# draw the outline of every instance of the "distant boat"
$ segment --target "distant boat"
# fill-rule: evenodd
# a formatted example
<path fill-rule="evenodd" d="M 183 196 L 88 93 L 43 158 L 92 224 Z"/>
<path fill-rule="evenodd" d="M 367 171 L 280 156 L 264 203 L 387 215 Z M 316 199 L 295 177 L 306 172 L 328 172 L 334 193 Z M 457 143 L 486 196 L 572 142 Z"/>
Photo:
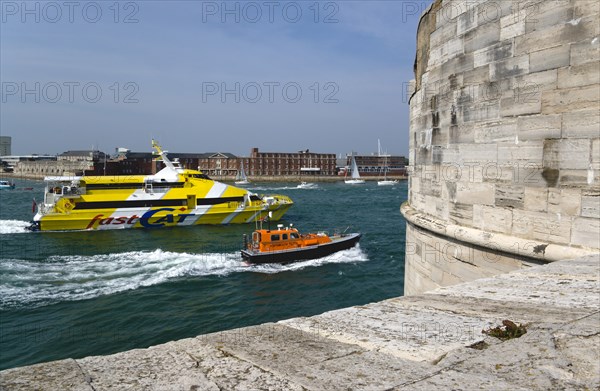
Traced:
<path fill-rule="evenodd" d="M 389 186 L 397 184 L 400 181 L 396 180 L 393 180 L 387 179 L 387 173 L 389 169 L 389 164 L 388 166 L 387 158 L 391 156 L 386 153 L 382 153 L 380 140 L 378 140 L 378 156 L 379 156 L 384 158 L 383 171 L 383 179 L 378 180 L 378 185 L 381 186 Z"/>
<path fill-rule="evenodd" d="M 291 226 L 285 227 L 279 223 L 276 230 L 255 229 L 250 239 L 245 234 L 243 238 L 244 246 L 240 253 L 244 261 L 254 264 L 277 263 L 283 264 L 297 261 L 321 258 L 339 251 L 352 248 L 358 243 L 361 237 L 361 233 L 347 233 L 335 234 L 330 236 L 323 232 L 318 233 L 300 234 L 298 230 Z"/>
<path fill-rule="evenodd" d="M 240 165 L 240 171 L 238 171 L 238 172 L 235 179 L 235 184 L 239 185 L 243 185 L 250 184 L 250 182 L 247 177 L 245 173 L 244 166 L 242 162 Z"/>
<path fill-rule="evenodd" d="M 358 169 L 354 156 L 352 156 L 351 171 L 351 178 L 353 179 L 346 179 L 345 182 L 347 184 L 364 184 L 366 180 L 360 179 L 360 175 Z"/>
<path fill-rule="evenodd" d="M 0 190 L 11 190 L 15 188 L 15 184 L 5 180 L 0 180 Z"/>
<path fill-rule="evenodd" d="M 312 189 L 317 187 L 318 186 L 316 183 L 312 183 L 302 182 L 297 186 L 297 188 L 304 189 Z"/>

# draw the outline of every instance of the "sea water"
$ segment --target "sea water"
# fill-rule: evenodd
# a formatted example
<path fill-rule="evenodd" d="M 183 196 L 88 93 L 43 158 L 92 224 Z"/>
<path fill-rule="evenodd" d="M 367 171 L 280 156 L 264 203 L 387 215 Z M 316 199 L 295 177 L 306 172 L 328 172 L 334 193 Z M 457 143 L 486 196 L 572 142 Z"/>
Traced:
<path fill-rule="evenodd" d="M 330 310 L 377 301 L 403 294 L 405 223 L 399 212 L 400 205 L 407 197 L 406 181 L 390 187 L 380 187 L 374 182 L 358 185 L 348 185 L 344 183 L 320 183 L 313 189 L 298 189 L 296 183 L 262 183 L 249 185 L 248 189 L 258 194 L 283 194 L 291 197 L 295 204 L 279 223 L 292 224 L 302 232 L 344 230 L 364 233 L 358 246 L 321 259 L 290 264 L 249 266 L 243 263 L 240 254 L 243 233 L 252 233 L 255 225 L 201 226 L 162 229 L 65 232 L 30 232 L 26 229 L 32 216 L 32 198 L 43 198 L 43 184 L 38 181 L 16 180 L 17 189 L 0 192 L 0 369 L 59 359 L 109 354 L 129 349 L 145 347 L 196 335 L 302 316 L 310 316 Z"/>

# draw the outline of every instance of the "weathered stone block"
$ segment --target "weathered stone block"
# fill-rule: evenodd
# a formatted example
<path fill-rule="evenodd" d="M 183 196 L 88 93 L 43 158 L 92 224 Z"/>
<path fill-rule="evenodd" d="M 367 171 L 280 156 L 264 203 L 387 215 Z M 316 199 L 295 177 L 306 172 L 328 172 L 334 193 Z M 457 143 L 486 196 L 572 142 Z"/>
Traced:
<path fill-rule="evenodd" d="M 600 170 L 600 139 L 598 138 L 592 140 L 592 151 L 591 158 L 592 160 L 590 169 L 595 170 Z"/>
<path fill-rule="evenodd" d="M 525 187 L 524 206 L 526 210 L 544 212 L 546 212 L 548 207 L 548 188 L 530 187 Z"/>
<path fill-rule="evenodd" d="M 468 71 L 473 69 L 473 53 L 464 53 L 466 54 L 459 55 L 450 59 L 446 62 L 441 65 L 442 79 L 447 79 L 452 76 L 458 74 Z"/>
<path fill-rule="evenodd" d="M 446 41 L 439 46 L 435 47 L 430 50 L 429 61 L 429 66 L 434 67 L 439 65 L 447 61 L 451 58 L 458 56 L 459 54 L 463 54 L 463 42 L 462 38 L 455 38 Z"/>
<path fill-rule="evenodd" d="M 515 175 L 518 168 L 511 165 L 502 165 L 495 162 L 493 163 L 487 163 L 483 164 L 482 169 L 482 178 L 484 182 L 507 183 L 515 183 Z"/>
<path fill-rule="evenodd" d="M 527 239 L 537 240 L 549 243 L 557 243 L 568 244 L 570 240 L 571 222 L 571 218 L 567 216 L 557 216 L 552 214 L 541 212 L 525 211 L 516 208 L 513 212 L 513 228 L 512 233 L 517 236 Z"/>
<path fill-rule="evenodd" d="M 500 37 L 500 20 L 496 20 L 485 24 L 469 31 L 468 33 L 464 35 L 465 52 L 468 53 L 490 46 L 498 42 Z"/>
<path fill-rule="evenodd" d="M 593 218 L 600 219 L 600 191 L 586 191 L 584 195 L 582 195 L 581 202 L 581 216 Z"/>
<path fill-rule="evenodd" d="M 594 0 L 578 0 L 573 2 L 573 18 L 575 19 L 592 15 L 596 15 L 600 14 L 600 3 Z"/>
<path fill-rule="evenodd" d="M 588 170 L 582 169 L 561 169 L 559 177 L 559 186 L 566 187 L 582 187 L 588 185 Z"/>
<path fill-rule="evenodd" d="M 597 85 L 578 88 L 564 89 L 542 92 L 542 100 L 541 105 L 543 114 L 549 114 L 571 112 L 579 110 L 593 109 L 597 109 L 600 98 L 600 90 Z"/>
<path fill-rule="evenodd" d="M 573 11 L 571 1 L 559 0 L 547 1 L 535 3 L 526 9 L 526 32 L 543 30 L 558 24 L 563 24 L 573 19 Z"/>
<path fill-rule="evenodd" d="M 460 163 L 473 163 L 481 165 L 487 162 L 496 162 L 498 158 L 498 146 L 494 144 L 459 144 L 458 147 L 459 153 Z"/>
<path fill-rule="evenodd" d="M 580 65 L 576 65 L 564 68 L 558 70 L 558 88 L 561 89 L 591 85 L 598 85 L 600 82 L 600 63 L 596 62 L 591 62 Z"/>
<path fill-rule="evenodd" d="M 554 69 L 544 71 L 531 73 L 515 77 L 510 89 L 516 90 L 514 95 L 519 102 L 527 103 L 532 99 L 539 99 L 539 97 L 536 93 L 547 90 L 554 90 L 557 86 L 557 77 L 558 71 Z"/>
<path fill-rule="evenodd" d="M 598 21 L 599 14 L 587 14 L 586 16 L 575 18 L 568 21 L 563 25 L 565 29 L 561 32 L 560 41 L 567 43 L 569 42 L 574 43 L 588 40 L 592 40 L 600 34 L 600 25 Z"/>
<path fill-rule="evenodd" d="M 474 143 L 474 122 L 469 123 L 463 123 L 457 126 L 450 126 L 450 143 Z"/>
<path fill-rule="evenodd" d="M 597 108 L 594 110 L 588 110 L 564 113 L 562 116 L 562 131 L 563 137 L 574 138 L 597 138 L 600 134 L 600 113 Z"/>
<path fill-rule="evenodd" d="M 497 232 L 509 234 L 512 228 L 512 211 L 508 208 L 504 208 L 495 206 L 477 205 L 473 205 L 473 226 L 485 231 L 493 232 Z"/>
<path fill-rule="evenodd" d="M 560 45 L 560 42 L 557 42 L 557 38 L 565 31 L 564 25 L 558 25 L 545 29 L 542 31 L 535 31 L 520 35 L 515 37 L 514 55 L 528 54 L 535 51 L 553 47 Z"/>
<path fill-rule="evenodd" d="M 564 189 L 550 188 L 548 191 L 548 212 L 562 215 L 573 216 L 577 216 L 580 214 L 581 204 L 581 191 L 578 189 Z"/>
<path fill-rule="evenodd" d="M 538 72 L 551 69 L 569 66 L 570 62 L 570 49 L 569 45 L 563 45 L 554 47 L 529 53 L 529 68 L 530 72 Z"/>
<path fill-rule="evenodd" d="M 427 179 L 422 179 L 420 186 L 420 193 L 424 195 L 439 197 L 441 196 L 441 181 L 436 178 L 435 180 Z"/>
<path fill-rule="evenodd" d="M 544 141 L 543 160 L 543 167 L 546 168 L 563 170 L 564 169 L 587 170 L 589 165 L 590 147 L 590 139 L 549 139 Z"/>
<path fill-rule="evenodd" d="M 571 51 L 570 64 L 571 66 L 580 65 L 592 62 L 594 63 L 600 61 L 600 39 L 596 38 L 592 38 L 581 42 L 571 44 Z"/>
<path fill-rule="evenodd" d="M 500 35 L 500 40 L 502 41 L 511 40 L 515 37 L 521 35 L 525 33 L 525 29 L 526 19 L 528 15 L 526 9 L 522 9 L 520 10 L 516 10 L 512 13 L 501 18 L 500 23 L 501 28 Z"/>
<path fill-rule="evenodd" d="M 476 143 L 483 143 L 509 141 L 513 142 L 517 134 L 517 120 L 512 118 L 509 118 L 496 121 L 476 124 L 475 129 L 475 133 L 474 138 Z"/>
<path fill-rule="evenodd" d="M 502 41 L 498 43 L 498 44 L 478 50 L 473 53 L 474 57 L 474 67 L 480 67 L 492 63 L 501 61 L 512 57 L 513 49 L 512 51 L 513 46 L 512 41 Z M 484 79 L 482 78 L 480 81 Z"/>
<path fill-rule="evenodd" d="M 500 117 L 500 103 L 496 101 L 478 101 L 473 104 L 465 105 L 460 108 L 462 116 L 464 122 L 473 122 L 488 121 L 496 119 Z"/>
<path fill-rule="evenodd" d="M 457 182 L 456 187 L 457 188 L 456 201 L 459 203 L 473 204 L 494 205 L 494 184 L 488 183 Z"/>
<path fill-rule="evenodd" d="M 463 35 L 468 32 L 477 27 L 478 22 L 477 21 L 478 12 L 477 14 L 477 8 L 472 7 L 462 14 L 457 18 L 457 35 L 459 36 Z"/>
<path fill-rule="evenodd" d="M 543 160 L 543 143 L 539 141 L 530 141 L 524 142 L 518 141 L 518 143 L 508 144 L 502 144 L 498 145 L 498 164 L 516 166 L 517 164 L 520 168 L 524 168 L 527 163 L 537 164 L 540 168 Z"/>
<path fill-rule="evenodd" d="M 525 195 L 523 186 L 509 185 L 501 184 L 497 184 L 495 188 L 495 200 L 494 204 L 499 207 L 506 207 L 517 208 L 522 209 L 524 205 L 524 199 Z"/>
<path fill-rule="evenodd" d="M 454 224 L 468 226 L 473 226 L 473 204 L 465 204 L 456 202 L 458 203 L 449 203 L 449 221 Z"/>
<path fill-rule="evenodd" d="M 453 37 L 457 36 L 457 27 L 456 20 L 452 22 L 444 23 L 440 25 L 431 33 L 429 42 L 431 49 L 442 45 L 449 37 Z"/>
<path fill-rule="evenodd" d="M 571 241 L 573 244 L 596 249 L 600 248 L 600 219 L 584 217 L 576 217 L 573 222 Z"/>
<path fill-rule="evenodd" d="M 525 54 L 519 56 L 507 58 L 507 59 L 495 62 L 490 65 L 490 80 L 495 81 L 503 79 L 517 76 L 529 73 L 530 68 L 529 55 Z"/>
<path fill-rule="evenodd" d="M 456 23 L 456 19 L 461 15 L 469 10 L 470 8 L 465 1 L 459 0 L 460 1 L 442 2 L 442 3 L 436 14 L 436 29 L 446 24 L 451 23 Z"/>
<path fill-rule="evenodd" d="M 563 115 L 558 114 L 554 115 L 541 115 L 519 116 L 517 120 L 518 136 L 518 141 L 539 140 L 543 140 L 547 138 L 561 138 L 562 116 Z"/>
<path fill-rule="evenodd" d="M 489 77 L 489 65 L 483 65 L 485 66 L 480 66 L 471 70 L 467 70 L 462 74 L 463 78 L 463 86 L 472 85 L 478 86 L 487 81 Z"/>
<path fill-rule="evenodd" d="M 500 102 L 500 113 L 502 117 L 520 116 L 524 115 L 539 114 L 542 110 L 542 103 L 540 97 L 540 93 L 534 90 L 529 93 L 526 99 L 523 99 L 523 95 L 515 96 L 503 97 Z"/>

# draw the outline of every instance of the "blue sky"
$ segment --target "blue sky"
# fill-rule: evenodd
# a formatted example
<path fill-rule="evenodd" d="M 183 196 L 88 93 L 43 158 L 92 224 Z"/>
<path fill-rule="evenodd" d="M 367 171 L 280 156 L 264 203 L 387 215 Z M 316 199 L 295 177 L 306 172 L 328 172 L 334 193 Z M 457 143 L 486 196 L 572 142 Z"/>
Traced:
<path fill-rule="evenodd" d="M 247 156 L 252 146 L 264 151 L 294 151 L 302 149 L 331 153 L 376 152 L 378 138 L 389 153 L 406 154 L 408 149 L 408 106 L 404 95 L 405 85 L 413 76 L 417 19 L 428 2 L 388 1 L 292 1 L 222 2 L 190 1 L 74 2 L 68 6 L 63 2 L 23 2 L 1 1 L 0 74 L 2 85 L 0 117 L 0 134 L 13 137 L 13 154 L 58 153 L 66 150 L 96 147 L 111 153 L 115 147 L 126 147 L 136 151 L 150 151 L 150 137 L 158 139 L 166 149 L 175 152 L 196 152 L 219 151 Z"/>

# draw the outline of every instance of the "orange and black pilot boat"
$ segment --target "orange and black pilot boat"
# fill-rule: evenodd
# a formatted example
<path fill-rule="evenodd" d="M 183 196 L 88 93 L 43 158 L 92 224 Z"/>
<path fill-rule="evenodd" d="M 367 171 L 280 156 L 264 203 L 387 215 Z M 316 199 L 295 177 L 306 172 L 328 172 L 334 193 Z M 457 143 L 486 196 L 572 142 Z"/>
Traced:
<path fill-rule="evenodd" d="M 330 236 L 323 232 L 306 234 L 300 234 L 298 230 L 291 225 L 285 228 L 280 223 L 276 230 L 264 229 L 258 229 L 254 231 L 250 241 L 247 235 L 244 235 L 244 247 L 241 251 L 241 255 L 246 262 L 259 264 L 266 263 L 288 263 L 302 260 L 317 259 L 332 254 L 336 252 L 354 247 L 361 237 L 361 233 L 347 233 L 335 234 Z"/>

